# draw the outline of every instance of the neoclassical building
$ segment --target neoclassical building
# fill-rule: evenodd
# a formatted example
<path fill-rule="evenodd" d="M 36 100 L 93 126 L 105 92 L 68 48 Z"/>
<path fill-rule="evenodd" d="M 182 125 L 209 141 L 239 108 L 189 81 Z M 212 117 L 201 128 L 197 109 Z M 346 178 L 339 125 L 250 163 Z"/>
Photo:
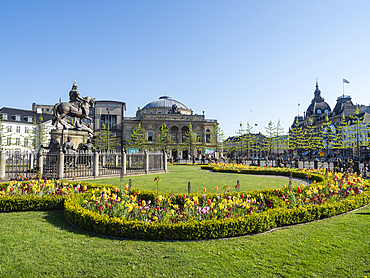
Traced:
<path fill-rule="evenodd" d="M 203 111 L 203 115 L 194 114 L 192 110 L 179 101 L 175 100 L 168 96 L 163 96 L 156 100 L 148 103 L 142 108 L 139 107 L 135 117 L 124 117 L 123 125 L 123 142 L 126 143 L 130 140 L 132 134 L 132 130 L 141 124 L 141 127 L 145 129 L 148 148 L 155 145 L 155 143 L 158 139 L 162 125 L 166 124 L 171 138 L 174 143 L 171 146 L 172 151 L 171 153 L 172 157 L 188 158 L 189 155 L 197 157 L 201 154 L 199 151 L 195 150 L 191 154 L 182 144 L 191 123 L 193 131 L 199 139 L 200 144 L 211 147 L 211 134 L 215 127 L 215 124 L 218 125 L 217 120 L 211 119 L 206 119 Z"/>

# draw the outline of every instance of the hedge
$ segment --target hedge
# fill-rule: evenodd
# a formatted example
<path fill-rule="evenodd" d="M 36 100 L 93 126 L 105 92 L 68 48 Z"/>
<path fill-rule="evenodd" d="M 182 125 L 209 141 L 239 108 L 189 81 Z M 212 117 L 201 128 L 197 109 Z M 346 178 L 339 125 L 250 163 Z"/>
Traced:
<path fill-rule="evenodd" d="M 315 220 L 322 219 L 344 213 L 363 206 L 370 202 L 370 192 L 366 191 L 362 194 L 352 196 L 341 202 L 320 205 L 310 205 L 305 207 L 290 209 L 280 207 L 259 213 L 230 219 L 218 220 L 193 221 L 175 224 L 158 222 L 150 223 L 135 221 L 131 221 L 120 218 L 114 218 L 104 214 L 100 214 L 81 207 L 81 203 L 83 199 L 84 195 L 73 195 L 68 197 L 65 202 L 65 217 L 72 223 L 83 229 L 100 234 L 117 237 L 150 240 L 189 240 L 210 239 L 239 236 L 264 232 L 279 227 L 308 222 Z"/>

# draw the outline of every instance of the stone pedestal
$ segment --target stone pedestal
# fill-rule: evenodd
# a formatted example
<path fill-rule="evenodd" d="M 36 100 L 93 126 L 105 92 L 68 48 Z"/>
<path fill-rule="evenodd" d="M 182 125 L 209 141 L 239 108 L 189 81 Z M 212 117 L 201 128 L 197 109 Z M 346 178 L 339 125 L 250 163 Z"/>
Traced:
<path fill-rule="evenodd" d="M 74 147 L 76 149 L 78 148 L 80 144 L 83 144 L 87 142 L 87 139 L 91 138 L 89 133 L 88 131 L 80 130 L 69 130 L 53 129 L 55 130 L 51 130 L 51 139 L 53 139 L 57 140 L 60 144 L 60 146 L 64 146 L 63 145 L 67 140 L 67 136 L 71 136 Z"/>

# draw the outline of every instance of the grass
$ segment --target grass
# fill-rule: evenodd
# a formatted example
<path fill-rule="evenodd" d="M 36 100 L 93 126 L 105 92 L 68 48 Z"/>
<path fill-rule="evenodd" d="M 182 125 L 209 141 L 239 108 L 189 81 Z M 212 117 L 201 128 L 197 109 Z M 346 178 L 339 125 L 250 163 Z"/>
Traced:
<path fill-rule="evenodd" d="M 241 191 L 249 191 L 257 189 L 282 188 L 284 184 L 288 185 L 289 181 L 283 178 L 277 177 L 268 178 L 259 176 L 229 173 L 219 173 L 202 170 L 197 166 L 176 165 L 176 166 L 168 166 L 169 173 L 163 173 L 159 174 L 160 178 L 159 185 L 159 192 L 184 193 L 188 192 L 188 182 L 191 181 L 191 192 L 202 192 L 203 188 L 207 187 L 207 192 L 212 193 L 216 192 L 215 187 L 219 187 L 219 191 L 223 192 L 223 187 L 227 184 L 233 191 L 238 179 L 240 181 Z M 158 174 L 147 174 L 149 175 L 129 176 L 124 177 L 123 184 L 124 185 L 128 183 L 129 179 L 132 179 L 133 187 L 148 190 L 157 190 L 157 184 L 154 179 Z M 108 178 L 106 179 L 99 179 L 93 180 L 90 182 L 105 184 L 112 184 L 119 187 L 120 185 L 120 178 Z M 293 182 L 293 185 L 298 186 L 298 182 Z"/>
<path fill-rule="evenodd" d="M 141 241 L 118 239 L 103 237 L 83 231 L 69 224 L 61 211 L 0 213 L 0 277 L 359 277 L 370 276 L 370 206 L 359 210 L 327 220 L 276 230 L 270 233 L 226 239 L 202 241 L 176 241 L 172 242 L 154 241 Z M 271 180 L 287 183 L 282 179 L 261 178 L 259 186 L 253 176 L 242 175 L 211 173 L 193 167 L 181 166 L 184 168 L 170 167 L 171 173 L 161 175 L 160 189 L 170 188 L 177 192 L 183 192 L 183 178 L 190 179 L 196 190 L 201 191 L 205 185 L 209 189 L 221 185 L 229 180 L 229 185 L 234 185 L 239 178 L 243 190 L 274 187 L 280 187 L 281 183 L 272 185 Z M 155 185 L 153 175 L 131 177 L 135 184 L 140 184 L 139 188 L 153 189 Z M 103 180 L 108 183 L 119 183 L 119 179 Z"/>
<path fill-rule="evenodd" d="M 181 242 L 161 242 L 122 240 L 102 237 L 82 231 L 70 225 L 65 219 L 62 211 L 5 213 L 0 213 L 0 277 L 212 277 L 359 277 L 370 276 L 370 206 L 360 210 L 327 220 L 305 224 L 258 235 L 218 240 Z"/>

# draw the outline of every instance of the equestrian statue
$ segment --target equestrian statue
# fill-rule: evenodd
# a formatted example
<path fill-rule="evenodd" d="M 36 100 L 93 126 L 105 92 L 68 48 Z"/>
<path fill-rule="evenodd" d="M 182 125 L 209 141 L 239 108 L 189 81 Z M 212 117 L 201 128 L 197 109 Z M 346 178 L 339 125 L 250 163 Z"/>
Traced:
<path fill-rule="evenodd" d="M 64 129 L 68 129 L 65 124 L 62 120 L 67 116 L 74 118 L 78 118 L 78 121 L 75 120 L 76 129 L 81 130 L 86 130 L 91 133 L 93 133 L 91 128 L 92 120 L 89 116 L 90 109 L 94 107 L 95 99 L 89 96 L 82 98 L 77 90 L 77 86 L 76 81 L 74 81 L 72 89 L 69 93 L 69 102 L 64 102 L 55 104 L 53 111 L 53 115 L 52 124 L 58 129 L 58 122 L 62 125 Z M 89 125 L 84 124 L 82 121 L 84 118 L 90 121 Z"/>

